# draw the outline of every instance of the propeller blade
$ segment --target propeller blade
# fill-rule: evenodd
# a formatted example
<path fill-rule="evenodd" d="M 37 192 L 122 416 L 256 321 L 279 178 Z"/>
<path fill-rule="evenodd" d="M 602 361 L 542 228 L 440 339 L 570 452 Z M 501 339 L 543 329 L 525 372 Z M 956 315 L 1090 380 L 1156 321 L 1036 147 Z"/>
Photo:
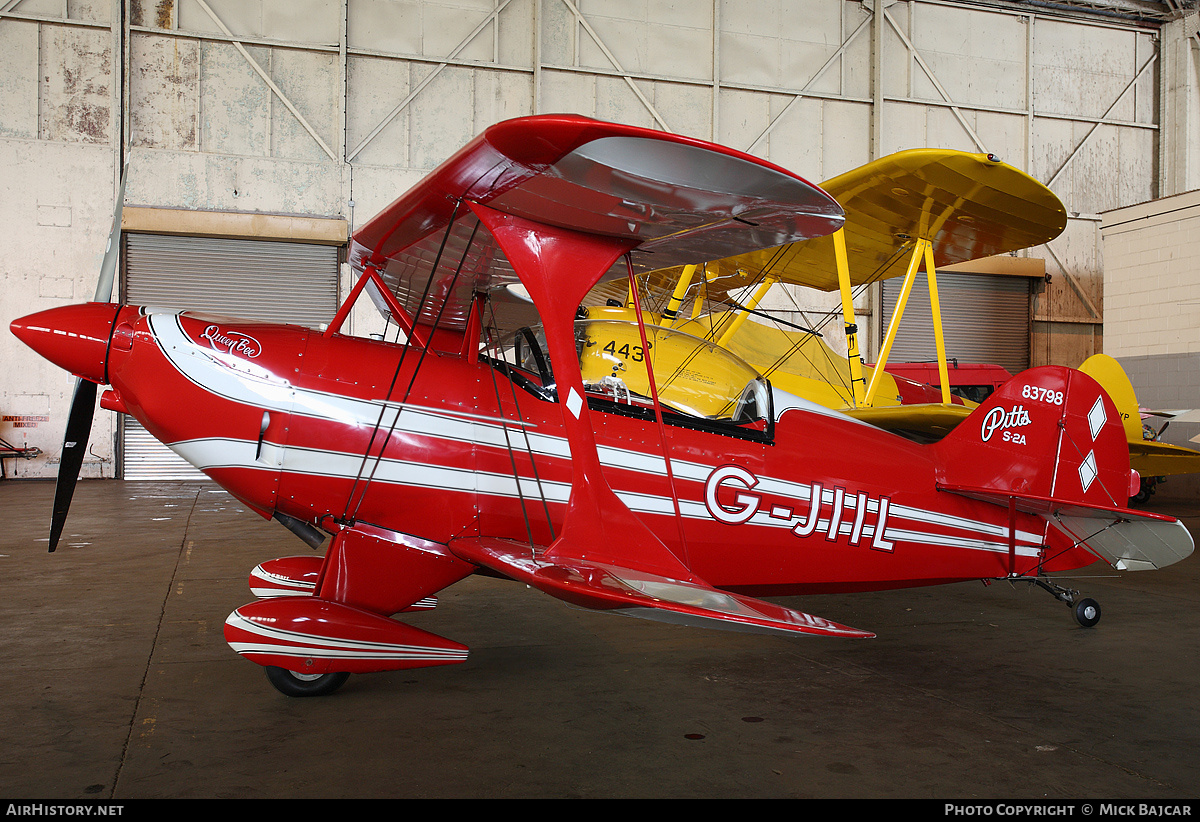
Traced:
<path fill-rule="evenodd" d="M 91 435 L 91 420 L 96 411 L 96 384 L 84 379 L 76 379 L 76 389 L 71 400 L 71 413 L 67 415 L 67 430 L 62 439 L 62 456 L 59 465 L 59 479 L 54 488 L 54 510 L 50 518 L 50 551 L 59 546 L 59 541 L 79 476 L 79 469 L 83 467 L 83 458 L 88 450 L 88 439 Z M 121 237 L 121 210 L 125 208 L 125 182 L 130 174 L 130 158 L 125 157 L 125 166 L 121 170 L 121 184 L 116 193 L 116 205 L 113 211 L 113 227 L 108 234 L 108 245 L 104 246 L 104 257 L 100 264 L 100 276 L 96 281 L 96 302 L 107 302 L 113 299 L 113 285 L 116 281 L 116 261 L 120 255 Z"/>
<path fill-rule="evenodd" d="M 65 434 L 55 492 L 49 544 L 49 552 L 55 551 L 62 532 L 87 448 L 95 409 L 97 385 L 90 381 L 77 378 Z M 122 212 L 130 158 L 126 157 L 121 176 L 112 225 L 101 266 L 94 299 L 98 303 L 110 302 L 114 286 L 120 245 Z"/>
<path fill-rule="evenodd" d="M 97 385 L 87 380 L 77 379 L 67 424 L 54 498 L 49 547 L 50 552 L 55 551 L 60 538 L 88 444 L 97 390 Z"/>
<path fill-rule="evenodd" d="M 124 197 L 129 166 L 129 160 L 127 156 L 122 172 L 114 213 L 114 218 L 99 275 L 94 302 L 110 302 L 115 280 L 121 233 L 121 223 Z"/>

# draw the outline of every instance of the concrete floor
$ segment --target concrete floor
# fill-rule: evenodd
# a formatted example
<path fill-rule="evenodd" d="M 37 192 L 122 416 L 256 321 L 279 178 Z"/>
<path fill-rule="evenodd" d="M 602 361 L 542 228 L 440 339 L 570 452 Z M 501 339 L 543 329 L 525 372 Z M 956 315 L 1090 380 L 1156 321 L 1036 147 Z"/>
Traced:
<path fill-rule="evenodd" d="M 222 640 L 223 619 L 251 598 L 245 577 L 263 559 L 309 550 L 280 526 L 257 518 L 212 484 L 81 482 L 59 551 L 46 553 L 52 483 L 0 482 L 4 700 L 0 704 L 0 796 L 51 799 L 378 797 L 660 797 L 1190 799 L 1200 793 L 1200 675 L 1200 560 L 1195 556 L 1164 571 L 1122 574 L 1096 565 L 1073 583 L 1104 607 L 1098 627 L 1080 629 L 1067 608 L 1037 588 L 972 583 L 909 591 L 796 599 L 796 607 L 879 634 L 875 640 L 786 639 L 680 627 L 577 610 L 517 584 L 473 577 L 443 592 L 440 608 L 409 621 L 472 647 L 470 660 L 457 666 L 354 677 L 331 698 L 290 700 L 272 689 L 259 667 L 236 656 Z M 1200 526 L 1200 504 L 1158 499 L 1152 508 L 1184 516 L 1194 534 Z"/>

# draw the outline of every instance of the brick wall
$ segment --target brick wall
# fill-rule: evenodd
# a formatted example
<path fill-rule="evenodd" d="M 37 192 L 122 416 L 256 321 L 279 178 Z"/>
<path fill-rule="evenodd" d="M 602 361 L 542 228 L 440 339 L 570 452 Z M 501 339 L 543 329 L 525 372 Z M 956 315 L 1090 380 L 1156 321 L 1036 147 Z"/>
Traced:
<path fill-rule="evenodd" d="M 1194 191 L 1104 213 L 1101 227 L 1104 263 L 1104 351 L 1122 363 L 1144 409 L 1200 409 L 1200 191 Z M 1173 444 L 1200 449 L 1190 438 L 1200 436 L 1200 424 L 1174 423 L 1168 426 L 1162 439 Z M 1159 492 L 1172 495 L 1200 494 L 1200 476 L 1173 477 Z M 1165 421 L 1151 419 L 1149 423 L 1159 428 Z"/>

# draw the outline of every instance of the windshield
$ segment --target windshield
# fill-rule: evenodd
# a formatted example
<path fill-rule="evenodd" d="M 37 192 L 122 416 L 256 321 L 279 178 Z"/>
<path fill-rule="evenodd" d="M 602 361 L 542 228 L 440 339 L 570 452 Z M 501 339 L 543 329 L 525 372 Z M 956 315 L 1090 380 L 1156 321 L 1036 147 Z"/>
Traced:
<path fill-rule="evenodd" d="M 588 398 L 625 406 L 652 408 L 648 363 L 652 370 L 660 402 L 666 411 L 701 419 L 746 423 L 766 418 L 770 414 L 766 381 L 748 364 L 729 351 L 692 335 L 657 326 L 645 326 L 645 345 L 637 325 L 623 320 L 581 320 L 575 323 L 576 350 Z M 503 348 L 505 361 L 535 378 L 537 385 L 553 391 L 554 380 L 540 325 L 519 329 Z"/>

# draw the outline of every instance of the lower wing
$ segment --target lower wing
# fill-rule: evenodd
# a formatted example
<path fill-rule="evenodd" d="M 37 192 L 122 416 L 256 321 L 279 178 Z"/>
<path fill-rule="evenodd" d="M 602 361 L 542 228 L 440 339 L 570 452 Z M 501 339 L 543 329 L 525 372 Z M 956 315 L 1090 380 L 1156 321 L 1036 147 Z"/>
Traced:
<path fill-rule="evenodd" d="M 496 538 L 479 537 L 453 540 L 450 549 L 463 559 L 526 583 L 562 600 L 584 607 L 661 621 L 729 630 L 790 635 L 802 634 L 849 638 L 872 638 L 874 634 L 760 600 L 719 590 L 696 578 L 674 579 L 653 572 L 561 556 L 561 547 L 556 548 L 552 559 L 545 559 L 545 547 L 532 556 L 529 545 Z"/>

